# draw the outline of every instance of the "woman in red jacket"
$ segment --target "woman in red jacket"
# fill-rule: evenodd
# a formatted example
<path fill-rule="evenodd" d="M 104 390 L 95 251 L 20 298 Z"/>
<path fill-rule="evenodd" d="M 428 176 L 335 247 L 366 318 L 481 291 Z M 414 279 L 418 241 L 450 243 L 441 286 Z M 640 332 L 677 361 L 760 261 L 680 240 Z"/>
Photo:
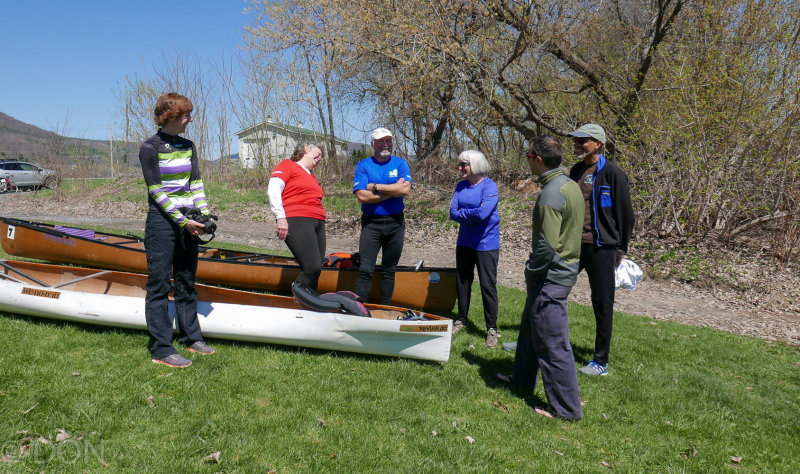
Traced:
<path fill-rule="evenodd" d="M 268 186 L 268 195 L 272 212 L 276 220 L 278 237 L 286 243 L 302 270 L 297 281 L 312 289 L 316 290 L 323 260 L 326 250 L 325 221 L 326 215 L 322 203 L 323 192 L 321 187 L 313 173 L 313 169 L 322 161 L 322 150 L 314 143 L 300 143 L 295 149 L 291 158 L 282 161 L 274 168 Z"/>

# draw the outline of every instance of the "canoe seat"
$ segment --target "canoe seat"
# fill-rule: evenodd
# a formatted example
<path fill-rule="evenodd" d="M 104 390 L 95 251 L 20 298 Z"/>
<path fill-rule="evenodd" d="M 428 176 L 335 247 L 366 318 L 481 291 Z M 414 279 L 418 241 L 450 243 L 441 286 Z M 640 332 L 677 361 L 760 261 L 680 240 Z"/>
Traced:
<path fill-rule="evenodd" d="M 371 317 L 369 312 L 355 293 L 348 291 L 341 291 L 334 293 L 326 293 L 321 295 L 312 289 L 298 282 L 293 282 L 292 287 L 293 298 L 302 308 L 313 311 L 339 313 L 348 314 L 365 317 Z"/>
<path fill-rule="evenodd" d="M 59 231 L 71 235 L 88 239 L 95 239 L 95 231 L 90 229 L 73 228 L 59 225 L 55 225 L 54 227 L 56 231 Z"/>
<path fill-rule="evenodd" d="M 220 251 L 219 249 L 215 248 L 201 248 L 201 252 L 199 253 L 199 257 L 204 258 L 214 258 L 219 257 Z"/>

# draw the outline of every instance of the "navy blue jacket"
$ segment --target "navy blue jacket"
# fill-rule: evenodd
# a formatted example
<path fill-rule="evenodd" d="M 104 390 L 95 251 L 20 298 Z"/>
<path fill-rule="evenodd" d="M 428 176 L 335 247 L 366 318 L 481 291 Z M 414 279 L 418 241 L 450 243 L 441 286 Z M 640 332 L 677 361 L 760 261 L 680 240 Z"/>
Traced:
<path fill-rule="evenodd" d="M 606 159 L 604 155 L 600 154 L 596 169 L 593 175 L 593 187 L 590 205 L 593 212 L 593 224 L 596 246 L 616 245 L 627 254 L 635 219 L 633 211 L 627 177 L 620 167 Z M 576 182 L 581 178 L 581 172 L 584 168 L 584 161 L 575 164 L 570 170 L 569 177 Z"/>

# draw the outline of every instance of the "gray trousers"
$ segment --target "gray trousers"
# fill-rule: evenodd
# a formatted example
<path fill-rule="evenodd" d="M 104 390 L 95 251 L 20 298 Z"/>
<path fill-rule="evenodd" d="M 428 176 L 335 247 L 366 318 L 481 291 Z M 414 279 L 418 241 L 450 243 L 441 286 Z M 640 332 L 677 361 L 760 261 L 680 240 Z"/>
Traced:
<path fill-rule="evenodd" d="M 527 298 L 523 312 L 519 337 L 515 355 L 512 378 L 514 385 L 534 391 L 540 371 L 547 400 L 553 414 L 566 419 L 578 419 L 582 417 L 582 412 L 575 361 L 569 339 L 568 313 L 566 303 L 568 295 L 572 288 L 547 282 L 541 282 L 537 284 L 529 284 Z"/>

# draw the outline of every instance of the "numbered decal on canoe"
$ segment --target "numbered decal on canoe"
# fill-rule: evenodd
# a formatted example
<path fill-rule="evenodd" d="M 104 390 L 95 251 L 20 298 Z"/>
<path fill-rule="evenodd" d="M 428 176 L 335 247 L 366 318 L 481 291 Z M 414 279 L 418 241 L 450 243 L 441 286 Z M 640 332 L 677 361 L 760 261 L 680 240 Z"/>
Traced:
<path fill-rule="evenodd" d="M 441 325 L 400 325 L 400 332 L 446 332 L 448 327 L 445 323 Z"/>
<path fill-rule="evenodd" d="M 23 287 L 21 294 L 25 295 L 49 298 L 56 299 L 60 299 L 60 292 L 35 288 Z"/>
<path fill-rule="evenodd" d="M 438 272 L 431 272 L 429 276 L 429 281 L 432 283 L 438 283 L 440 280 L 440 276 Z"/>
<path fill-rule="evenodd" d="M 14 240 L 15 232 L 15 226 L 9 225 L 8 227 L 7 234 L 7 238 L 11 240 Z"/>

